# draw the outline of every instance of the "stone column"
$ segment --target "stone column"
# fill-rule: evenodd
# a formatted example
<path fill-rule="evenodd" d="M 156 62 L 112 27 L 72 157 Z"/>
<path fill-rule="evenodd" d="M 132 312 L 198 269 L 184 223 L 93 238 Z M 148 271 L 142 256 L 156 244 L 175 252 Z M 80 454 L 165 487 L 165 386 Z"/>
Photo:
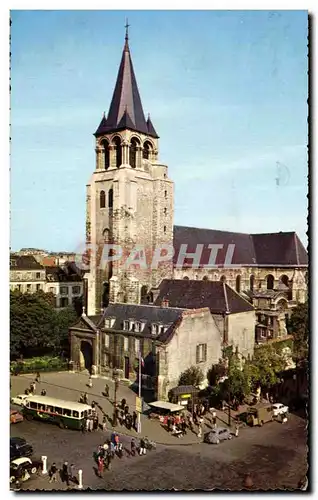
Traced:
<path fill-rule="evenodd" d="M 109 145 L 109 163 L 111 168 L 115 168 L 116 166 L 115 148 L 115 146 L 113 145 Z"/>
<path fill-rule="evenodd" d="M 95 150 L 96 156 L 96 170 L 99 170 L 103 168 L 102 162 L 103 158 L 103 151 L 101 147 L 97 147 Z"/>
<path fill-rule="evenodd" d="M 141 168 L 142 164 L 142 153 L 143 149 L 142 146 L 137 146 L 136 149 L 136 168 Z"/>
<path fill-rule="evenodd" d="M 122 144 L 122 164 L 125 165 L 129 165 L 129 146 L 127 141 L 125 139 Z"/>

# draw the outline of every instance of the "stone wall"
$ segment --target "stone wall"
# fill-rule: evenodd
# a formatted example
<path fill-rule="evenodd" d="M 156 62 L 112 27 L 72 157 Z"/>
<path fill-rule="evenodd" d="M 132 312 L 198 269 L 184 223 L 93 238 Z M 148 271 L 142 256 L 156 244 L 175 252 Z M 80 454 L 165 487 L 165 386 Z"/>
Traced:
<path fill-rule="evenodd" d="M 169 390 L 178 385 L 178 381 L 182 372 L 194 365 L 200 367 L 205 377 L 211 366 L 219 361 L 222 353 L 222 337 L 213 317 L 208 309 L 203 309 L 184 313 L 182 319 L 176 327 L 172 338 L 168 344 L 158 348 L 159 356 L 158 399 L 166 398 Z M 196 363 L 196 347 L 200 344 L 207 344 L 207 357 L 205 362 Z"/>
<path fill-rule="evenodd" d="M 227 316 L 228 331 L 227 333 L 228 339 L 228 345 L 233 345 L 234 349 L 237 348 L 240 354 L 245 357 L 253 355 L 255 342 L 255 333 L 256 317 L 254 311 L 249 311 L 247 312 L 243 312 L 236 314 L 232 314 Z"/>

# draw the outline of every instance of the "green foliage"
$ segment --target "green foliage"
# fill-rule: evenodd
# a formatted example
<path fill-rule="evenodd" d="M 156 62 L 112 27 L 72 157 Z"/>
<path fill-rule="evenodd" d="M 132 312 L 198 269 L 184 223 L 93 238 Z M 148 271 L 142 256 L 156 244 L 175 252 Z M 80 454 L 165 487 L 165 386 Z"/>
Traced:
<path fill-rule="evenodd" d="M 21 355 L 28 357 L 36 355 L 53 354 L 59 354 L 64 351 L 69 349 L 68 344 L 68 330 L 70 326 L 76 322 L 77 317 L 73 308 L 67 308 L 63 310 L 57 310 L 52 303 L 52 294 L 46 294 L 42 292 L 31 294 L 23 294 L 17 291 L 10 292 L 10 355 L 11 359 L 15 359 Z"/>
<path fill-rule="evenodd" d="M 269 388 L 279 382 L 279 373 L 286 368 L 286 361 L 284 357 L 280 355 L 272 344 L 268 345 L 262 346 L 256 349 L 251 365 L 253 365 L 252 372 L 254 376 L 253 380 L 258 379 L 258 383 L 264 388 Z"/>
<path fill-rule="evenodd" d="M 59 371 L 68 370 L 68 364 L 66 360 L 62 358 L 58 357 L 42 356 L 44 357 L 37 357 L 29 359 L 14 361 L 10 363 L 10 372 L 13 373 L 19 372 L 20 373 L 33 373 L 40 372 Z"/>
<path fill-rule="evenodd" d="M 214 387 L 215 385 L 216 387 L 219 382 L 219 380 L 227 374 L 227 370 L 225 364 L 220 361 L 218 364 L 212 365 L 212 367 L 208 370 L 207 374 L 207 378 L 210 386 Z"/>
<path fill-rule="evenodd" d="M 294 340 L 293 345 L 293 356 L 296 363 L 300 363 L 303 361 L 308 359 L 308 345 L 309 331 L 308 308 L 308 304 L 307 302 L 304 304 L 300 304 L 296 306 L 293 310 L 292 314 L 287 324 L 288 332 L 292 335 Z"/>
<path fill-rule="evenodd" d="M 178 386 L 185 385 L 192 385 L 195 387 L 199 387 L 202 382 L 203 382 L 204 378 L 203 372 L 202 371 L 199 367 L 193 366 L 192 366 L 180 375 Z"/>

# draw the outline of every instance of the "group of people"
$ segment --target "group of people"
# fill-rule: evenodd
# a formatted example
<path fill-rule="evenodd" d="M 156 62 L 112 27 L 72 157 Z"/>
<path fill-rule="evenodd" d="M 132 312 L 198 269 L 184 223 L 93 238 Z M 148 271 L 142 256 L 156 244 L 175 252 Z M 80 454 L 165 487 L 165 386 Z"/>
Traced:
<path fill-rule="evenodd" d="M 122 399 L 120 404 L 115 406 L 114 410 L 116 415 L 116 419 L 119 421 L 120 425 L 126 426 L 125 427 L 129 430 L 133 429 L 137 431 L 137 414 L 135 410 L 131 415 L 130 413 L 128 404 L 126 404 L 126 400 Z"/>
<path fill-rule="evenodd" d="M 50 483 L 55 482 L 57 482 L 58 474 L 59 471 L 62 482 L 65 482 L 68 487 L 70 486 L 70 482 L 76 483 L 77 485 L 78 481 L 76 477 L 75 465 L 72 463 L 70 466 L 66 460 L 63 464 L 61 469 L 58 469 L 58 468 L 55 462 L 53 462 L 48 472 L 49 472 L 49 481 Z"/>

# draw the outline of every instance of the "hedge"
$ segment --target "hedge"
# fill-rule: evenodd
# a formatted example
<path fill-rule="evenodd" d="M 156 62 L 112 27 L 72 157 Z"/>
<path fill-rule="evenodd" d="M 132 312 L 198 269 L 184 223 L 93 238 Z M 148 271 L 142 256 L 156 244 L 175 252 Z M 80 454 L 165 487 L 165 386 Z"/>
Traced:
<path fill-rule="evenodd" d="M 44 356 L 42 357 L 37 357 L 23 360 L 15 361 L 10 363 L 10 373 L 16 373 L 17 370 L 20 373 L 25 373 L 48 372 L 61 371 L 68 370 L 68 362 L 64 359 L 57 357 Z"/>

